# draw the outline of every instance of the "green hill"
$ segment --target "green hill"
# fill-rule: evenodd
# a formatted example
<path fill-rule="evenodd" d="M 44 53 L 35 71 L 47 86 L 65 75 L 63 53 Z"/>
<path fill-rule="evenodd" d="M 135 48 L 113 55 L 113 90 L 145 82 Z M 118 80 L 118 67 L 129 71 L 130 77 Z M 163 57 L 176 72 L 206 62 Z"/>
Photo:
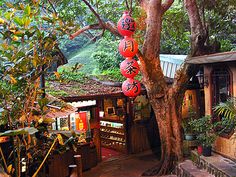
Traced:
<path fill-rule="evenodd" d="M 93 60 L 91 56 L 96 47 L 96 44 L 91 44 L 79 50 L 75 55 L 71 56 L 71 58 L 68 58 L 68 64 L 65 65 L 60 68 L 61 69 L 69 68 L 74 66 L 77 63 L 84 65 L 80 68 L 79 72 L 80 71 L 87 74 L 92 74 L 96 69 L 96 64 L 94 60 Z"/>

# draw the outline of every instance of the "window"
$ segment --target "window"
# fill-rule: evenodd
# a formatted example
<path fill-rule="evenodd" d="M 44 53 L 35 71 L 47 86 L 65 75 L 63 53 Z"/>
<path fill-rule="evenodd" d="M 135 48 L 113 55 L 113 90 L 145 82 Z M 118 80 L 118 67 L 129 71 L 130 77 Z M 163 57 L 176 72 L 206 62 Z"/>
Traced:
<path fill-rule="evenodd" d="M 221 102 L 225 102 L 231 95 L 231 78 L 232 80 L 229 70 L 228 71 L 227 67 L 221 66 L 221 68 L 215 68 L 213 71 L 211 76 L 213 89 L 212 90 L 212 105 L 213 107 L 220 103 Z M 222 134 L 223 137 L 228 137 L 233 133 L 233 129 L 231 128 L 227 128 Z M 213 114 L 213 121 L 218 121 L 222 120 L 223 117 L 219 117 Z M 219 127 L 218 127 L 216 131 L 219 131 L 223 128 Z"/>
<path fill-rule="evenodd" d="M 220 68 L 213 70 L 212 75 L 213 94 L 213 106 L 215 106 L 221 102 L 225 102 L 230 96 L 231 95 L 230 82 L 230 75 L 229 71 L 226 68 L 222 67 L 224 68 Z"/>

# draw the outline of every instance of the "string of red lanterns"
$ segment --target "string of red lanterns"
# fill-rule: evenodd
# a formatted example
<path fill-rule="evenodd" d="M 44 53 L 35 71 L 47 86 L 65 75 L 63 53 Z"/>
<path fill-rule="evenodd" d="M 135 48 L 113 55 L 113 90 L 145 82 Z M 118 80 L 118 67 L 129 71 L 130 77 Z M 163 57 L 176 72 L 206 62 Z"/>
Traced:
<path fill-rule="evenodd" d="M 127 80 L 123 82 L 122 86 L 122 90 L 125 95 L 129 97 L 135 97 L 140 94 L 141 89 L 141 85 L 139 81 L 134 79 L 134 77 L 138 74 L 139 70 L 139 66 L 136 60 L 131 57 L 134 57 L 138 51 L 138 44 L 132 37 L 135 31 L 136 26 L 135 22 L 131 16 L 130 15 L 128 11 L 125 11 L 123 15 L 119 21 L 118 22 L 117 26 L 119 33 L 125 38 L 120 41 L 119 46 L 118 48 L 120 53 L 125 59 L 120 65 L 120 70 L 123 76 L 127 78 Z"/>

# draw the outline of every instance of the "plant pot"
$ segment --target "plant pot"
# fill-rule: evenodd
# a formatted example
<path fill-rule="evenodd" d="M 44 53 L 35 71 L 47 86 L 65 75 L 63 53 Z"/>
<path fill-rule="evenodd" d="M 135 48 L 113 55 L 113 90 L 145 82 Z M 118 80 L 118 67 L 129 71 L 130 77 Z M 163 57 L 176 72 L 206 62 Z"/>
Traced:
<path fill-rule="evenodd" d="M 202 155 L 203 148 L 200 144 L 197 148 L 197 151 L 199 155 Z"/>
<path fill-rule="evenodd" d="M 207 157 L 211 156 L 212 148 L 213 147 L 209 146 L 204 147 L 203 145 L 202 154 L 202 155 Z"/>
<path fill-rule="evenodd" d="M 194 139 L 194 135 L 192 134 L 185 134 L 185 140 L 190 141 L 192 141 Z"/>

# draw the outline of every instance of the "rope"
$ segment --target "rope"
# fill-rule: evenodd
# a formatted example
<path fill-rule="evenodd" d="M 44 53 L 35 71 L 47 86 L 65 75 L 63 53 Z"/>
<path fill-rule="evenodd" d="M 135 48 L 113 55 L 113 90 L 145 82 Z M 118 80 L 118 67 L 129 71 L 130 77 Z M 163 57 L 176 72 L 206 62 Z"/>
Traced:
<path fill-rule="evenodd" d="M 33 175 L 32 177 L 36 177 L 36 176 L 42 167 L 50 153 L 58 139 L 59 138 L 56 138 L 53 143 L 49 150 L 44 159 L 37 170 Z"/>

